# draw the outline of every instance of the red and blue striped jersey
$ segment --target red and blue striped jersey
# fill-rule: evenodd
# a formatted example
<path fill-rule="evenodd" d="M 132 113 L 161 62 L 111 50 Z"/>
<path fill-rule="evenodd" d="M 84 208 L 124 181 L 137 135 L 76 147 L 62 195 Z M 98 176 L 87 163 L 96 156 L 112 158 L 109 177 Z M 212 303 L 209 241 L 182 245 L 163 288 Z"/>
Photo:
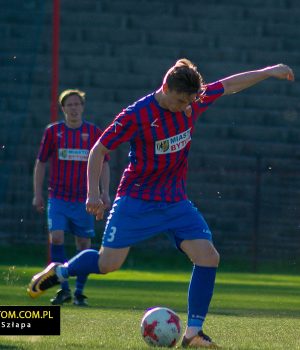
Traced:
<path fill-rule="evenodd" d="M 38 159 L 42 162 L 47 162 L 50 158 L 50 165 L 49 184 L 48 189 L 50 198 L 56 198 L 74 202 L 74 201 L 85 202 L 87 193 L 87 163 L 90 150 L 103 132 L 95 124 L 84 121 L 80 127 L 75 129 L 69 128 L 64 121 L 60 121 L 47 126 L 44 132 L 38 155 Z"/>
<path fill-rule="evenodd" d="M 176 202 L 187 198 L 186 191 L 186 183 L 188 162 L 187 160 L 191 144 L 192 135 L 197 118 L 219 97 L 225 92 L 221 82 L 216 82 L 206 85 L 203 93 L 199 95 L 199 99 L 191 104 L 192 113 L 189 118 L 182 112 L 174 113 L 162 108 L 156 100 L 153 93 L 141 99 L 121 112 L 104 132 L 100 138 L 100 142 L 111 151 L 124 142 L 130 142 L 129 163 L 122 176 L 116 196 L 128 196 L 145 200 Z"/>

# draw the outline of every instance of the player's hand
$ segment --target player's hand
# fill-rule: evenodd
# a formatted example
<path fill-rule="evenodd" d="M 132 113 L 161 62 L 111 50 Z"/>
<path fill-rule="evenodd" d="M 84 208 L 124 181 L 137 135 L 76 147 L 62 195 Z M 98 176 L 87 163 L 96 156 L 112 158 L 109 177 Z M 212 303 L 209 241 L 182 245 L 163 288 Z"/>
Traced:
<path fill-rule="evenodd" d="M 290 81 L 294 81 L 295 79 L 293 71 L 289 66 L 283 64 L 279 64 L 274 66 L 268 67 L 268 72 L 270 75 L 271 76 L 280 79 L 285 79 Z"/>
<path fill-rule="evenodd" d="M 45 209 L 45 207 L 44 200 L 42 196 L 34 196 L 32 203 L 32 204 L 36 209 L 39 213 L 43 213 Z"/>
<path fill-rule="evenodd" d="M 105 209 L 110 209 L 111 207 L 111 201 L 110 197 L 108 193 L 101 193 L 101 196 L 100 197 L 105 207 Z"/>
<path fill-rule="evenodd" d="M 105 206 L 101 199 L 99 198 L 96 199 L 91 197 L 87 197 L 86 204 L 86 209 L 88 213 L 96 216 L 96 220 L 102 220 L 104 215 L 105 207 Z"/>

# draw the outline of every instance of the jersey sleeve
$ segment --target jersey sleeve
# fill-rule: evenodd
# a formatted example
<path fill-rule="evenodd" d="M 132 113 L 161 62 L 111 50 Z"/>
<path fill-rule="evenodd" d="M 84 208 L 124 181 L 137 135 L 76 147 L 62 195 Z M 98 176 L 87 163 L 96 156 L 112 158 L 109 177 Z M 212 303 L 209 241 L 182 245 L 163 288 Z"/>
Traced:
<path fill-rule="evenodd" d="M 51 130 L 51 127 L 47 127 L 45 130 L 41 141 L 39 150 L 37 158 L 38 159 L 42 162 L 47 162 L 47 161 L 52 154 L 53 152 L 53 144 L 52 140 L 53 138 Z"/>
<path fill-rule="evenodd" d="M 128 112 L 128 110 L 123 110 L 113 121 L 103 133 L 100 138 L 100 141 L 107 149 L 112 150 L 116 149 L 121 143 L 128 142 L 133 138 L 136 133 L 137 129 L 137 125 L 135 115 L 136 114 L 132 112 Z"/>
<path fill-rule="evenodd" d="M 99 127 L 97 127 L 96 132 L 96 140 L 98 140 L 101 136 L 103 132 Z M 110 156 L 109 154 L 105 154 L 104 161 L 108 162 L 110 160 Z"/>
<path fill-rule="evenodd" d="M 199 95 L 199 99 L 191 105 L 196 116 L 197 117 L 198 117 L 215 101 L 220 97 L 222 96 L 224 92 L 224 88 L 222 83 L 220 81 L 216 81 L 218 82 L 211 83 L 204 86 L 204 91 Z"/>

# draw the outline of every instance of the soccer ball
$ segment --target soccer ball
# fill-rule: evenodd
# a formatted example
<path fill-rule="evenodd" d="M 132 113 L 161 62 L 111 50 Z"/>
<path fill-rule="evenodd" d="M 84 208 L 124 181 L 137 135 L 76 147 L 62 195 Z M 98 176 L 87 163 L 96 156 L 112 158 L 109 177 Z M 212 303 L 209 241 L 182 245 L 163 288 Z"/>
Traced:
<path fill-rule="evenodd" d="M 156 307 L 147 311 L 143 317 L 141 323 L 141 333 L 143 338 L 147 344 L 151 346 L 170 347 L 174 347 L 178 341 L 181 335 L 181 329 L 182 331 L 181 322 L 179 316 L 173 311 L 165 307 Z"/>

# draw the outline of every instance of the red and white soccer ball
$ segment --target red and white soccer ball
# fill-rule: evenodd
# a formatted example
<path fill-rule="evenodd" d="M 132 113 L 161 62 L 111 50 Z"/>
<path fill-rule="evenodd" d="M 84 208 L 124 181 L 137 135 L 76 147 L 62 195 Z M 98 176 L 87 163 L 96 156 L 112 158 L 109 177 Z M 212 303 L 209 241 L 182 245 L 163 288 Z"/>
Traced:
<path fill-rule="evenodd" d="M 170 309 L 163 307 L 155 307 L 146 312 L 141 322 L 141 333 L 143 338 L 147 344 L 151 346 L 170 347 L 174 347 L 178 341 L 181 335 L 181 330 L 182 330 L 180 318 L 175 312 Z"/>

